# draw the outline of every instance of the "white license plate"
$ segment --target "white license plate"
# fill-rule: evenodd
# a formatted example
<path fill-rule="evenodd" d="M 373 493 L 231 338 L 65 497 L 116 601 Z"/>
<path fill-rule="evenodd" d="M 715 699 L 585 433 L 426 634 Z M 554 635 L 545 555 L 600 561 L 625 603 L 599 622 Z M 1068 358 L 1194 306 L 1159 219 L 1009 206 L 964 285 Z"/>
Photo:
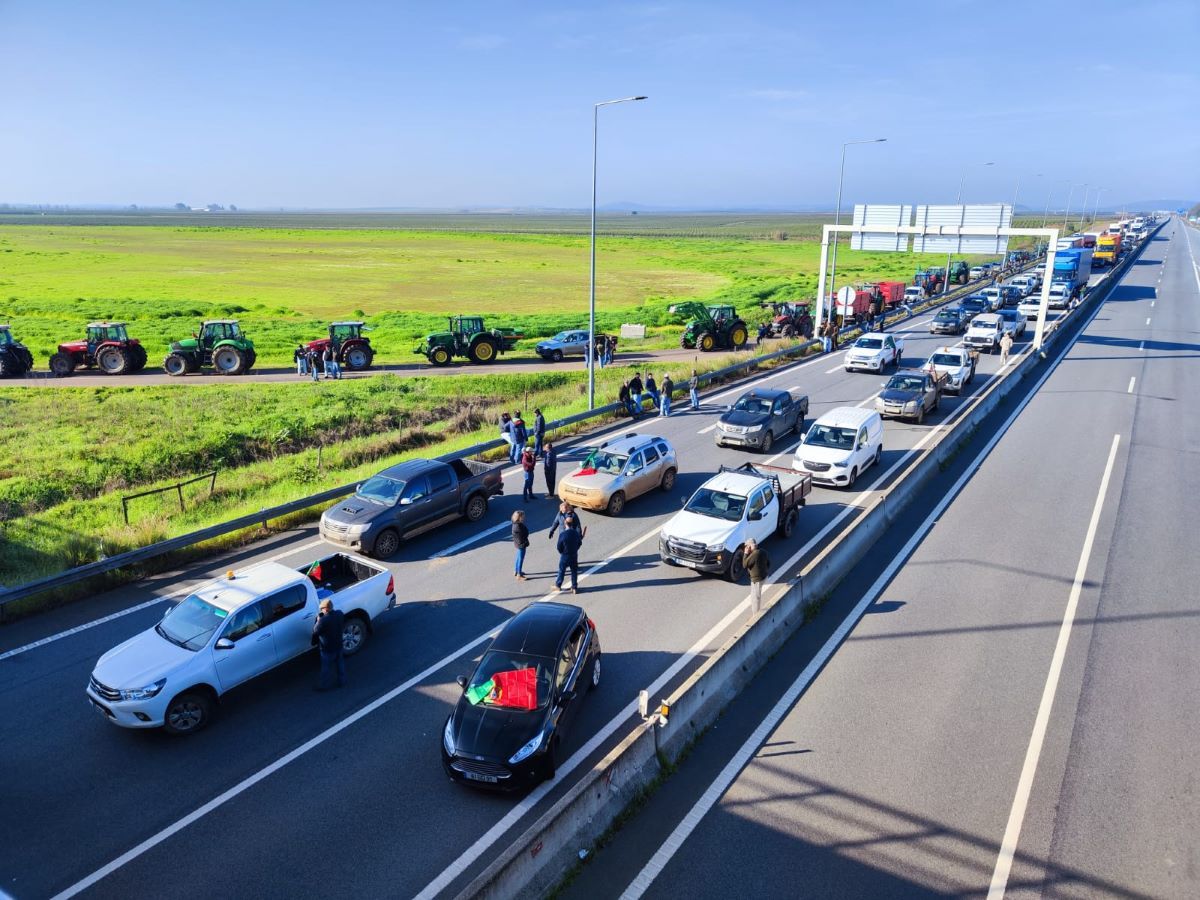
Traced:
<path fill-rule="evenodd" d="M 676 557 L 672 557 L 672 560 L 676 563 L 680 565 L 692 568 L 696 568 L 698 564 L 696 562 Z"/>
<path fill-rule="evenodd" d="M 107 719 L 111 718 L 111 714 L 107 709 L 97 702 L 89 697 L 89 701 L 98 714 Z"/>
<path fill-rule="evenodd" d="M 498 783 L 499 779 L 497 776 L 476 773 L 468 771 L 463 772 L 465 778 L 478 782 L 493 783 Z"/>

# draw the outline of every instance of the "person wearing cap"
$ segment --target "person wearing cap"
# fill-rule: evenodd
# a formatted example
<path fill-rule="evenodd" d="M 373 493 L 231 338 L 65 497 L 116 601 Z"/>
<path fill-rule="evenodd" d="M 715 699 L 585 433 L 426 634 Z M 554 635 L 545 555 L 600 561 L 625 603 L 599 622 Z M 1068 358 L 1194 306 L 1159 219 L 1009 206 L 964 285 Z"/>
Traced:
<path fill-rule="evenodd" d="M 313 629 L 312 644 L 318 647 L 320 656 L 320 679 L 316 690 L 323 691 L 331 689 L 330 677 L 336 669 L 336 687 L 341 688 L 345 682 L 345 671 L 343 649 L 343 636 L 344 614 L 334 608 L 331 600 L 327 598 L 320 602 L 318 616 Z"/>

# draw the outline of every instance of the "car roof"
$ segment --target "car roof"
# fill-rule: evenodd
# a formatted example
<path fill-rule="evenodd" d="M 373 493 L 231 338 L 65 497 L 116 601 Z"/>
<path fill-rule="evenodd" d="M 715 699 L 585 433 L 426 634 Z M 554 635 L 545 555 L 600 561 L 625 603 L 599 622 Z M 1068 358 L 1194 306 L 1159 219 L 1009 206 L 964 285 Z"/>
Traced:
<path fill-rule="evenodd" d="M 986 313 L 978 315 L 973 321 L 971 325 L 980 324 L 986 324 L 993 323 L 999 320 L 1000 316 L 996 313 Z"/>
<path fill-rule="evenodd" d="M 755 388 L 742 395 L 739 400 L 743 397 L 752 397 L 773 402 L 775 400 L 781 397 L 789 395 L 788 391 L 780 389 L 764 388 Z"/>
<path fill-rule="evenodd" d="M 860 335 L 859 340 L 866 338 L 881 338 L 890 337 L 891 333 L 875 332 L 868 332 Z"/>
<path fill-rule="evenodd" d="M 238 324 L 240 320 L 232 319 L 213 319 L 209 320 L 205 320 L 203 324 Z"/>
<path fill-rule="evenodd" d="M 856 407 L 838 407 L 821 415 L 814 424 L 818 424 L 833 427 L 850 427 L 857 428 L 879 415 L 873 410 Z"/>
<path fill-rule="evenodd" d="M 106 322 L 92 322 L 85 326 L 89 328 L 96 327 L 100 327 L 123 326 L 127 324 L 125 322 L 117 321 L 110 321 Z"/>
<path fill-rule="evenodd" d="M 268 562 L 246 569 L 241 573 L 233 572 L 232 578 L 227 575 L 210 582 L 191 593 L 218 608 L 232 612 L 250 602 L 276 590 L 300 582 L 300 572 L 282 564 Z"/>
<path fill-rule="evenodd" d="M 620 437 L 603 442 L 599 446 L 606 451 L 617 453 L 630 454 L 654 442 L 662 442 L 670 446 L 669 442 L 664 438 L 654 435 L 640 435 L 632 432 Z"/>
<path fill-rule="evenodd" d="M 957 345 L 955 346 L 944 346 L 933 349 L 935 350 L 931 353 L 931 357 L 937 354 L 946 353 L 962 355 L 965 355 L 967 352 L 966 348 L 961 345 Z"/>
<path fill-rule="evenodd" d="M 586 615 L 581 607 L 553 602 L 534 602 L 516 614 L 503 626 L 489 649 L 510 652 L 518 652 L 546 656 L 555 656 L 567 631 Z"/>
<path fill-rule="evenodd" d="M 702 486 L 710 490 L 723 492 L 738 496 L 748 496 L 750 492 L 762 485 L 765 479 L 760 476 L 755 476 L 740 472 L 722 472 L 705 481 Z"/>
<path fill-rule="evenodd" d="M 383 470 L 376 474 L 397 480 L 404 480 L 426 472 L 433 467 L 434 460 L 415 459 L 399 463 Z"/>

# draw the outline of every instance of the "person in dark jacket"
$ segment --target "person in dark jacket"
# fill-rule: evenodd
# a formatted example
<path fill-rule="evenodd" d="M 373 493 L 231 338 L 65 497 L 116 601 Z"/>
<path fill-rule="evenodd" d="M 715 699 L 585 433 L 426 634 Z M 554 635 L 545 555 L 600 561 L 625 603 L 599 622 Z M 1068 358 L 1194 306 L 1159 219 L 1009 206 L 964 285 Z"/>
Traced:
<path fill-rule="evenodd" d="M 523 490 L 523 501 L 527 503 L 534 498 L 534 493 L 533 488 L 536 463 L 533 448 L 526 446 L 522 452 L 521 463 L 524 477 Z"/>
<path fill-rule="evenodd" d="M 758 547 L 755 540 L 749 538 L 744 547 L 743 564 L 750 575 L 751 583 L 752 612 L 758 612 L 761 608 L 761 602 L 762 584 L 766 579 L 769 572 L 770 562 L 766 551 Z"/>
<path fill-rule="evenodd" d="M 533 431 L 535 458 L 540 459 L 543 452 L 543 446 L 545 442 L 546 423 L 544 417 L 540 408 L 535 408 L 534 415 Z"/>
<path fill-rule="evenodd" d="M 320 679 L 317 690 L 321 691 L 330 690 L 330 677 L 336 669 L 336 687 L 341 688 L 345 682 L 345 671 L 343 651 L 343 637 L 344 615 L 341 611 L 334 609 L 331 600 L 325 599 L 320 602 L 318 618 L 314 624 L 312 636 L 312 644 L 318 647 L 320 658 Z"/>
<path fill-rule="evenodd" d="M 525 512 L 517 509 L 512 515 L 511 520 L 512 526 L 511 530 L 515 551 L 514 576 L 517 580 L 526 580 L 526 576 L 523 570 L 523 564 L 529 544 L 529 532 L 525 520 Z"/>
<path fill-rule="evenodd" d="M 315 382 L 319 380 L 320 374 L 320 367 L 321 363 L 320 354 L 314 349 L 309 349 L 307 356 L 308 369 L 312 379 Z"/>
<path fill-rule="evenodd" d="M 552 442 L 546 441 L 543 447 L 543 463 L 546 486 L 547 486 L 547 499 L 553 499 L 555 495 L 556 485 L 557 452 Z"/>
<path fill-rule="evenodd" d="M 527 428 L 523 420 L 521 412 L 517 411 L 513 415 L 511 423 L 511 428 L 514 442 L 512 450 L 512 454 L 511 461 L 515 464 L 520 462 L 522 452 L 527 442 L 528 436 Z"/>
<path fill-rule="evenodd" d="M 302 376 L 307 374 L 307 350 L 301 343 L 294 352 L 294 358 L 297 368 L 297 374 Z"/>
<path fill-rule="evenodd" d="M 573 594 L 578 593 L 577 585 L 578 579 L 578 553 L 583 541 L 584 536 L 583 531 L 578 528 L 576 516 L 572 513 L 565 517 L 563 530 L 559 535 L 556 547 L 560 555 L 559 560 L 558 572 L 555 584 L 555 592 L 561 591 L 565 573 L 569 567 L 571 575 L 571 590 Z"/>
<path fill-rule="evenodd" d="M 644 388 L 640 377 L 635 373 L 629 382 L 629 389 L 633 405 L 636 411 L 635 417 L 640 417 L 642 410 L 642 396 Z"/>
<path fill-rule="evenodd" d="M 669 374 L 665 374 L 661 386 L 662 390 L 660 408 L 660 416 L 669 418 L 671 409 L 672 397 L 674 389 L 674 384 Z"/>
<path fill-rule="evenodd" d="M 640 416 L 638 410 L 634 403 L 628 382 L 623 382 L 619 391 L 618 398 L 619 402 L 624 404 L 631 417 L 637 420 Z"/>
<path fill-rule="evenodd" d="M 650 396 L 653 408 L 658 409 L 660 405 L 660 396 L 658 388 L 652 373 L 647 373 L 645 380 L 645 390 Z"/>
<path fill-rule="evenodd" d="M 561 527 L 566 527 L 566 521 L 569 516 L 574 522 L 578 522 L 577 518 L 574 514 L 574 509 L 572 505 L 565 500 L 560 503 L 559 510 L 553 522 L 548 534 L 548 539 L 553 539 L 556 531 Z"/>

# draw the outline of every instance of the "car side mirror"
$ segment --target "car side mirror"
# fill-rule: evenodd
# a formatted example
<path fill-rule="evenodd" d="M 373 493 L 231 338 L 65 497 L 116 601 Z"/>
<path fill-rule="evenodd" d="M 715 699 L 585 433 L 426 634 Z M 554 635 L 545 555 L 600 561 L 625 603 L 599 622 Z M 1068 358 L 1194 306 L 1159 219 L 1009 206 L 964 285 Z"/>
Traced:
<path fill-rule="evenodd" d="M 399 505 L 404 506 L 408 506 L 413 503 L 413 499 L 410 497 L 403 497 L 399 499 Z"/>
<path fill-rule="evenodd" d="M 784 412 L 783 410 L 777 410 L 773 412 L 775 416 L 781 416 L 785 413 Z"/>
<path fill-rule="evenodd" d="M 229 650 L 234 649 L 235 643 L 231 640 L 227 638 L 221 638 L 216 641 L 214 646 L 216 650 Z"/>
<path fill-rule="evenodd" d="M 758 521 L 762 520 L 763 516 L 761 511 L 757 511 L 749 513 L 748 518 L 749 521 Z"/>
<path fill-rule="evenodd" d="M 459 675 L 456 679 L 457 684 L 462 688 L 465 689 L 467 686 L 468 681 L 467 676 L 463 675 Z"/>

